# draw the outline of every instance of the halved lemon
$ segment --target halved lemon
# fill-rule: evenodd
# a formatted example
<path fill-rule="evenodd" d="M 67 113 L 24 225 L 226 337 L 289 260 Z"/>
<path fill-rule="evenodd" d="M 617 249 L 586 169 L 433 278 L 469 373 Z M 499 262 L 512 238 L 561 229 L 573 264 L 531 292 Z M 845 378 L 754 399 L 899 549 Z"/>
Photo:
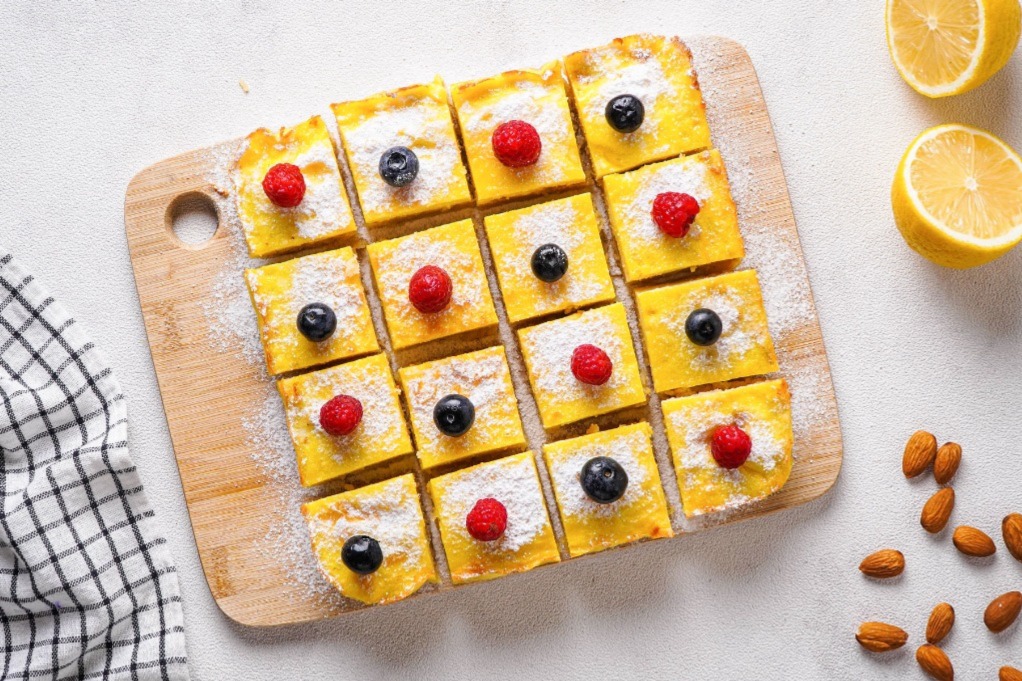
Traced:
<path fill-rule="evenodd" d="M 886 20 L 888 45 L 895 66 L 908 84 L 921 94 L 935 98 L 963 93 L 984 83 L 1006 64 L 1018 43 L 1022 26 L 1022 10 L 1019 0 L 887 0 Z"/>
<path fill-rule="evenodd" d="M 928 259 L 943 266 L 963 269 L 983 264 L 1001 256 L 1022 240 L 1022 159 L 1004 142 L 988 132 L 962 125 L 941 125 L 923 132 L 908 148 L 898 168 L 892 187 L 892 204 L 896 223 L 908 245 Z"/>

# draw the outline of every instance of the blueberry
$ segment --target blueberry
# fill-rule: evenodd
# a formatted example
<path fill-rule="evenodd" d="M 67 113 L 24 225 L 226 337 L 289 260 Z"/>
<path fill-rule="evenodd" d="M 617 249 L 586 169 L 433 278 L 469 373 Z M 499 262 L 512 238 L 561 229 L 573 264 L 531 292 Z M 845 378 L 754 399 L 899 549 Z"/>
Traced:
<path fill-rule="evenodd" d="M 548 283 L 556 282 L 564 276 L 568 268 L 568 257 L 564 250 L 556 244 L 551 243 L 543 245 L 536 249 L 531 259 L 531 265 L 533 272 L 538 279 Z"/>
<path fill-rule="evenodd" d="M 311 341 L 318 342 L 325 340 L 333 334 L 336 328 L 336 315 L 330 307 L 321 303 L 312 303 L 303 307 L 300 311 L 297 318 L 297 325 L 301 334 Z"/>
<path fill-rule="evenodd" d="M 630 133 L 636 130 L 642 125 L 644 118 L 644 107 L 640 99 L 632 95 L 624 94 L 615 97 L 608 102 L 605 111 L 606 118 L 610 126 L 615 130 L 622 133 Z"/>
<path fill-rule="evenodd" d="M 366 535 L 353 535 L 346 540 L 342 548 L 341 557 L 343 563 L 352 571 L 363 575 L 370 574 L 379 569 L 383 560 L 383 554 L 379 542 L 375 539 Z"/>
<path fill-rule="evenodd" d="M 475 416 L 475 407 L 469 399 L 461 395 L 451 394 L 438 401 L 434 408 L 433 415 L 436 426 L 444 434 L 453 437 L 458 437 L 466 433 L 473 424 Z"/>
<path fill-rule="evenodd" d="M 702 307 L 692 312 L 688 317 L 685 324 L 685 332 L 691 342 L 700 346 L 710 346 L 717 342 L 723 331 L 722 319 L 713 311 Z"/>
<path fill-rule="evenodd" d="M 582 469 L 580 478 L 583 489 L 588 497 L 597 502 L 603 504 L 613 503 L 623 496 L 628 484 L 628 476 L 624 469 L 617 461 L 609 457 L 599 456 L 591 459 L 585 463 Z"/>
<path fill-rule="evenodd" d="M 406 147 L 396 146 L 385 151 L 381 156 L 379 164 L 379 172 L 383 180 L 388 184 L 394 187 L 405 187 L 415 180 L 419 170 L 419 162 L 415 153 Z"/>

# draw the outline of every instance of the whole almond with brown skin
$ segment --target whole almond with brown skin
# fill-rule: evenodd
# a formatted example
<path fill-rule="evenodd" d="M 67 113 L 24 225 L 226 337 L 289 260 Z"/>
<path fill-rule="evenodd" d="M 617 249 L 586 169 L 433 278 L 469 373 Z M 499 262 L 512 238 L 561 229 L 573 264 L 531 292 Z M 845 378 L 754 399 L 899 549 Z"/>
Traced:
<path fill-rule="evenodd" d="M 930 533 L 937 533 L 943 530 L 949 520 L 954 507 L 955 495 L 953 488 L 947 487 L 938 491 L 927 501 L 922 510 L 920 518 L 921 525 Z"/>
<path fill-rule="evenodd" d="M 896 577 L 904 572 L 905 562 L 903 554 L 899 551 L 891 549 L 884 549 L 871 554 L 862 560 L 859 566 L 860 571 L 870 577 L 881 579 Z"/>
<path fill-rule="evenodd" d="M 1002 523 L 1002 531 L 1004 542 L 1012 556 L 1018 561 L 1022 561 L 1022 514 L 1016 513 L 1012 513 L 1005 517 Z"/>
<path fill-rule="evenodd" d="M 954 625 L 955 617 L 955 613 L 953 607 L 949 604 L 945 602 L 935 606 L 930 615 L 926 629 L 926 639 L 928 643 L 936 645 L 948 635 Z"/>
<path fill-rule="evenodd" d="M 963 554 L 974 557 L 987 557 L 993 555 L 996 551 L 996 547 L 990 536 L 976 528 L 968 526 L 960 526 L 953 532 L 953 542 L 956 548 Z"/>
<path fill-rule="evenodd" d="M 941 446 L 936 454 L 933 471 L 936 482 L 940 484 L 947 484 L 955 475 L 961 462 L 962 452 L 961 446 L 956 443 L 948 442 Z"/>
<path fill-rule="evenodd" d="M 1012 591 L 999 596 L 988 605 L 984 614 L 984 621 L 987 627 L 991 632 L 998 633 L 1008 628 L 1017 618 L 1022 610 L 1022 592 Z"/>
<path fill-rule="evenodd" d="M 881 622 L 865 622 L 860 625 L 856 638 L 861 646 L 873 652 L 887 652 L 901 647 L 908 641 L 908 634 L 902 629 L 896 626 Z"/>
<path fill-rule="evenodd" d="M 903 456 L 903 472 L 906 478 L 913 478 L 923 473 L 934 461 L 937 451 L 937 441 L 933 435 L 921 430 L 914 433 L 907 442 Z"/>
<path fill-rule="evenodd" d="M 930 644 L 925 644 L 916 650 L 916 659 L 921 668 L 930 676 L 939 681 L 952 681 L 954 678 L 954 672 L 952 664 L 947 655 L 939 648 Z"/>
<path fill-rule="evenodd" d="M 1022 681 L 1022 671 L 1010 666 L 1002 666 L 999 671 L 999 681 Z"/>

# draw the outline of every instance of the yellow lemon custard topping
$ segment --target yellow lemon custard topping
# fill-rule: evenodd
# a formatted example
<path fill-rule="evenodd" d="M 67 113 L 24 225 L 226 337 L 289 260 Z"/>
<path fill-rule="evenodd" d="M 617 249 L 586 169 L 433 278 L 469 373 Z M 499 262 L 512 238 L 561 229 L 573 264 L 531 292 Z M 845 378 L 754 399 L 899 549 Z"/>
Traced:
<path fill-rule="evenodd" d="M 413 448 L 401 407 L 398 389 L 385 356 L 378 354 L 369 357 L 325 369 L 279 380 L 278 387 L 283 402 L 289 430 L 297 457 L 299 475 L 303 485 L 311 486 L 410 454 Z M 356 428 L 348 434 L 334 435 L 327 432 L 321 424 L 321 411 L 327 402 L 339 395 L 351 396 L 359 401 L 362 411 L 361 419 Z"/>
<path fill-rule="evenodd" d="M 532 388 L 544 427 L 549 429 L 641 404 L 647 401 L 623 304 L 616 303 L 522 329 L 518 333 L 523 356 Z M 609 379 L 602 385 L 585 384 L 573 375 L 572 360 L 575 350 L 581 345 L 592 345 L 605 353 L 613 367 Z"/>
<path fill-rule="evenodd" d="M 559 554 L 542 491 L 533 453 L 523 453 L 480 464 L 435 478 L 428 485 L 452 579 L 455 584 L 491 579 L 518 572 L 524 572 L 540 565 L 559 561 Z M 483 541 L 473 536 L 467 527 L 467 520 L 477 503 L 485 499 L 495 500 L 506 512 L 505 527 L 497 539 Z"/>
<path fill-rule="evenodd" d="M 738 508 L 771 495 L 783 487 L 791 472 L 793 440 L 789 390 L 784 380 L 772 380 L 731 389 L 711 391 L 663 401 L 663 410 L 669 443 L 672 451 L 685 514 L 689 517 Z M 726 468 L 714 456 L 714 438 L 720 428 L 736 427 L 746 434 L 752 446 L 747 458 L 738 468 Z"/>
<path fill-rule="evenodd" d="M 340 249 L 311 255 L 246 270 L 245 278 L 257 319 L 269 374 L 279 374 L 376 352 L 379 348 L 361 279 L 357 259 L 350 246 Z M 302 333 L 298 322 L 301 311 L 309 304 L 326 306 L 335 319 L 334 330 L 324 340 L 313 340 Z"/>
<path fill-rule="evenodd" d="M 597 177 L 632 169 L 644 164 L 708 148 L 711 144 L 704 104 L 697 80 L 692 68 L 690 51 L 679 39 L 647 35 L 634 35 L 616 39 L 607 45 L 570 54 L 564 60 L 565 69 L 589 152 Z M 641 101 L 642 120 L 636 129 L 626 132 L 615 129 L 607 119 L 607 107 L 612 100 L 623 95 L 629 95 Z"/>
<path fill-rule="evenodd" d="M 643 422 L 551 444 L 544 446 L 544 455 L 553 486 L 570 554 L 575 557 L 640 540 L 673 536 L 665 497 L 653 452 L 650 425 Z M 627 484 L 621 497 L 609 503 L 598 502 L 587 494 L 582 481 L 584 465 L 595 457 L 609 457 L 619 464 L 627 476 Z"/>
<path fill-rule="evenodd" d="M 479 205 L 487 205 L 502 200 L 519 198 L 582 185 L 585 180 L 559 62 L 552 62 L 536 70 L 513 71 L 479 81 L 460 83 L 452 86 L 451 93 L 457 115 L 474 188 Z M 539 136 L 542 148 L 537 160 L 533 163 L 522 167 L 510 167 L 503 164 L 494 153 L 493 136 L 498 127 L 512 121 L 523 121 L 533 127 Z"/>
<path fill-rule="evenodd" d="M 647 166 L 623 174 L 609 175 L 603 179 L 609 219 L 621 256 L 623 270 L 627 281 L 634 282 L 670 274 L 690 272 L 698 268 L 713 265 L 734 268 L 745 254 L 736 211 L 723 161 L 717 149 Z M 653 205 L 658 196 L 665 193 L 687 194 L 696 200 L 700 209 L 687 233 L 682 236 L 672 236 L 664 232 L 654 219 Z"/>
<path fill-rule="evenodd" d="M 232 175 L 236 192 L 237 210 L 251 256 L 259 259 L 309 246 L 340 240 L 354 235 L 356 227 L 342 182 L 332 142 L 323 118 L 316 116 L 290 128 L 282 128 L 276 132 L 262 128 L 251 133 L 246 140 Z M 282 163 L 298 166 L 304 181 L 304 194 L 298 206 L 280 207 L 271 201 L 263 187 L 263 181 L 270 169 Z"/>
<path fill-rule="evenodd" d="M 509 320 L 514 324 L 554 313 L 568 311 L 614 300 L 615 294 L 602 244 L 592 199 L 588 193 L 485 217 L 485 227 Z M 566 258 L 567 266 L 560 278 L 554 281 L 546 281 L 538 276 L 532 263 L 537 249 L 550 244 L 559 248 Z"/>
<path fill-rule="evenodd" d="M 370 244 L 367 249 L 393 347 L 399 350 L 429 341 L 475 331 L 481 332 L 497 328 L 497 318 L 472 220 L 463 220 L 391 240 Z M 414 275 L 425 266 L 439 267 L 449 276 L 452 286 L 451 300 L 441 311 L 428 313 L 419 311 L 409 299 L 409 286 Z"/>
<path fill-rule="evenodd" d="M 379 483 L 310 502 L 302 507 L 312 539 L 312 546 L 321 570 L 329 581 L 343 596 L 368 604 L 384 604 L 398 601 L 413 594 L 426 584 L 438 581 L 415 480 L 411 473 Z M 374 539 L 382 553 L 382 563 L 373 571 L 365 575 L 352 569 L 342 559 L 344 545 L 350 538 L 364 536 Z"/>
<path fill-rule="evenodd" d="M 400 369 L 399 376 L 407 401 L 419 459 L 424 468 L 430 468 L 487 454 L 525 448 L 525 439 L 504 347 L 494 347 L 483 350 Z M 457 395 L 467 399 L 475 413 L 470 426 L 463 434 L 455 436 L 446 434 L 440 430 L 434 417 L 437 403 L 449 395 Z"/>
<path fill-rule="evenodd" d="M 400 219 L 410 218 L 468 205 L 472 200 L 444 84 L 439 77 L 432 82 L 378 94 L 363 100 L 339 103 L 332 106 L 365 221 L 370 226 Z M 404 147 L 416 155 L 417 169 L 414 178 L 405 186 L 393 186 L 380 175 L 381 156 L 392 147 Z"/>
<path fill-rule="evenodd" d="M 639 321 L 644 338 L 655 389 L 659 393 L 774 372 L 778 370 L 777 358 L 768 325 L 757 275 L 753 270 L 744 270 L 714 277 L 641 291 L 636 296 Z M 690 317 L 699 310 L 710 310 L 720 322 L 719 337 L 711 343 L 703 345 L 692 340 L 686 328 Z"/>

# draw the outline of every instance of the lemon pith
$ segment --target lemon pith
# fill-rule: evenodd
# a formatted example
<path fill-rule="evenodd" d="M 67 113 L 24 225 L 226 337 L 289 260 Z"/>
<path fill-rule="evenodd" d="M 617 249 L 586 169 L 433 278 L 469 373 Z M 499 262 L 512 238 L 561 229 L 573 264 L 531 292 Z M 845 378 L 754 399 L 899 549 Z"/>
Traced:
<path fill-rule="evenodd" d="M 898 168 L 892 188 L 892 205 L 897 226 L 910 247 L 937 264 L 962 269 L 983 264 L 1001 256 L 1022 240 L 1022 159 L 1002 141 L 988 132 L 962 125 L 942 125 L 925 131 L 909 146 Z"/>
<path fill-rule="evenodd" d="M 908 84 L 921 94 L 930 97 L 943 97 L 963 93 L 983 84 L 1005 65 L 1016 47 L 1022 28 L 1022 9 L 1018 0 L 888 0 L 886 16 L 888 47 L 896 67 Z"/>

